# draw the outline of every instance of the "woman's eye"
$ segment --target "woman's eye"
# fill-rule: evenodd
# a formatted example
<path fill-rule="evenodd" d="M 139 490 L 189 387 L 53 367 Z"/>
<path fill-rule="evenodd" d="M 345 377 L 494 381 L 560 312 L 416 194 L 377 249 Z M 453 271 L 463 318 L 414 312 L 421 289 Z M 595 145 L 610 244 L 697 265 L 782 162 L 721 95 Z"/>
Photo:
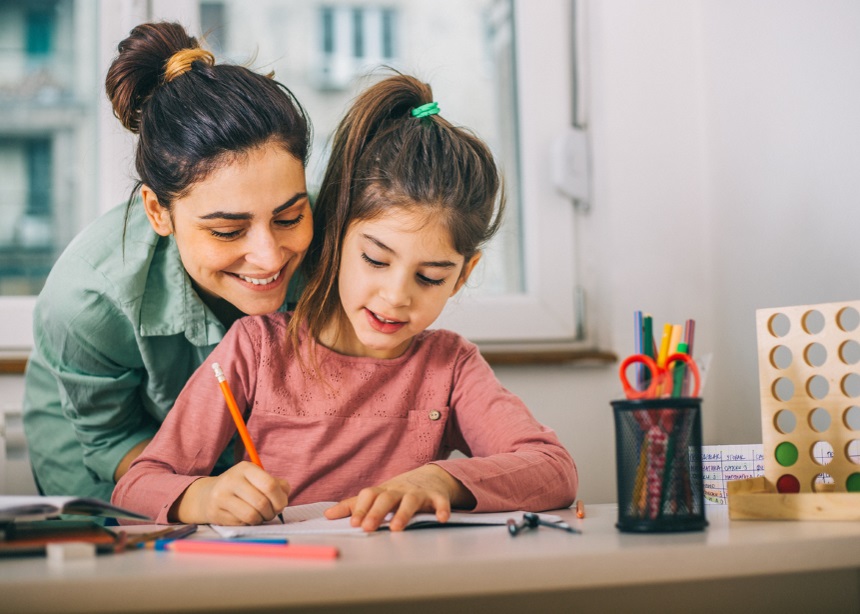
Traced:
<path fill-rule="evenodd" d="M 291 219 L 276 220 L 276 224 L 282 227 L 293 227 L 299 224 L 304 218 L 304 214 L 303 214 Z"/>
<path fill-rule="evenodd" d="M 230 231 L 226 232 L 218 231 L 214 229 L 210 229 L 210 232 L 214 237 L 222 239 L 232 239 L 237 237 L 241 234 L 241 230 Z"/>
<path fill-rule="evenodd" d="M 371 266 L 376 268 L 380 268 L 386 266 L 386 264 L 372 259 L 364 253 L 361 254 L 363 260 L 367 262 Z"/>

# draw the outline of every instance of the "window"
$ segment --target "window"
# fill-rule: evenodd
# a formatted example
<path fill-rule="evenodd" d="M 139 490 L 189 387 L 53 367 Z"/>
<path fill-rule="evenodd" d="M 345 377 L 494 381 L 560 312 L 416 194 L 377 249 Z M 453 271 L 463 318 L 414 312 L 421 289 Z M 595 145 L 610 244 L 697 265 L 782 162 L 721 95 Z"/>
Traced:
<path fill-rule="evenodd" d="M 360 3 L 353 6 L 323 6 L 319 8 L 318 76 L 317 83 L 322 88 L 338 90 L 348 89 L 356 78 L 380 65 L 389 64 L 396 60 L 396 10 L 392 8 L 374 7 Z"/>
<path fill-rule="evenodd" d="M 445 8 L 410 0 L 358 1 L 259 0 L 253 4 L 234 0 L 147 4 L 132 0 L 35 0 L 24 3 L 0 3 L 0 105 L 13 110 L 0 118 L 0 210 L 12 223 L 0 230 L 0 349 L 26 349 L 31 342 L 29 317 L 33 302 L 55 257 L 89 220 L 127 197 L 133 178 L 133 140 L 110 114 L 101 84 L 117 43 L 140 21 L 164 19 L 179 21 L 196 34 L 203 34 L 217 58 L 271 71 L 294 91 L 313 118 L 315 139 L 308 177 L 310 190 L 318 189 L 327 155 L 328 138 L 353 96 L 389 66 L 428 80 L 447 120 L 470 127 L 491 146 L 505 173 L 508 208 L 503 229 L 487 250 L 467 289 L 447 307 L 438 325 L 453 328 L 483 344 L 577 342 L 574 212 L 571 201 L 556 190 L 549 170 L 554 138 L 572 124 L 571 0 L 543 0 L 538 8 L 520 0 L 462 0 Z"/>

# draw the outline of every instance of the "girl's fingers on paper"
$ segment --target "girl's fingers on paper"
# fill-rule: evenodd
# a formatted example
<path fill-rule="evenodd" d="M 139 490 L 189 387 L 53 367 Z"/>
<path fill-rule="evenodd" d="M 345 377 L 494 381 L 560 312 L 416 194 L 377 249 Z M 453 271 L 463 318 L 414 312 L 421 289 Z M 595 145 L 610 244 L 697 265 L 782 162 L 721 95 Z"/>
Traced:
<path fill-rule="evenodd" d="M 343 518 L 351 515 L 357 497 L 351 497 L 341 501 L 324 511 L 324 516 L 331 520 Z"/>
<path fill-rule="evenodd" d="M 359 501 L 362 497 L 362 493 L 366 491 L 370 491 L 374 497 L 373 503 L 361 521 L 360 526 L 364 531 L 369 532 L 375 531 L 382 524 L 389 512 L 394 511 L 402 501 L 403 496 L 402 492 L 388 490 L 377 487 L 370 489 L 364 489 L 359 495 Z"/>
<path fill-rule="evenodd" d="M 377 496 L 382 491 L 377 487 L 363 488 L 355 498 L 346 501 L 351 501 L 351 518 L 350 523 L 352 527 L 364 526 L 364 520 L 375 504 Z M 378 522 L 373 530 L 379 526 Z"/>
<path fill-rule="evenodd" d="M 426 500 L 417 493 L 405 493 L 399 503 L 397 510 L 388 525 L 392 531 L 399 531 L 403 530 L 408 522 L 423 506 Z"/>

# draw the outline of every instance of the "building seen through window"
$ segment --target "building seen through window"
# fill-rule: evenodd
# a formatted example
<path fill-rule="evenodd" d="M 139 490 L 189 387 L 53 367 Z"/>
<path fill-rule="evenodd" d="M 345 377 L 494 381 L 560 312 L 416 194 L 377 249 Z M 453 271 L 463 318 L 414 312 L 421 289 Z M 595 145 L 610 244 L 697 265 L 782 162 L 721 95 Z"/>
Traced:
<path fill-rule="evenodd" d="M 383 2 L 291 0 L 204 0 L 196 4 L 196 12 L 182 22 L 200 35 L 219 60 L 244 64 L 261 72 L 274 72 L 274 77 L 288 86 L 309 112 L 314 126 L 313 154 L 307 171 L 310 191 L 318 191 L 333 130 L 357 92 L 386 74 L 382 66 L 404 71 L 431 83 L 444 116 L 453 123 L 468 126 L 490 145 L 504 170 L 509 205 L 506 225 L 487 252 L 476 278 L 481 292 L 502 293 L 519 292 L 524 284 L 519 224 L 517 136 L 511 0 L 449 0 L 440 5 L 401 0 Z M 103 178 L 121 176 L 133 185 L 132 150 L 123 159 L 109 160 L 116 168 L 100 168 L 98 150 L 105 123 L 118 121 L 98 109 L 104 105 L 103 77 L 116 46 L 128 30 L 98 0 L 31 0 L 12 2 L 0 0 L 0 211 L 7 223 L 0 227 L 0 295 L 37 295 L 55 259 L 77 232 L 104 210 Z M 115 27 L 110 52 L 97 48 L 102 31 Z M 130 11 L 144 5 L 151 11 L 158 4 L 115 0 Z M 148 20 L 177 19 L 174 15 L 149 14 Z M 127 194 L 117 194 L 113 204 L 119 205 Z"/>

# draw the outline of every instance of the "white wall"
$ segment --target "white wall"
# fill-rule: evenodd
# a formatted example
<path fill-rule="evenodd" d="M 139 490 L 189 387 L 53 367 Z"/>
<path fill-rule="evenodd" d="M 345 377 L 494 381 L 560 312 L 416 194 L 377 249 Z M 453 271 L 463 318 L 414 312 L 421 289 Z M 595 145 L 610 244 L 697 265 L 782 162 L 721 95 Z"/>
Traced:
<path fill-rule="evenodd" d="M 704 393 L 703 436 L 706 444 L 761 442 L 755 311 L 760 308 L 860 299 L 860 3 L 852 0 L 602 0 L 588 2 L 589 108 L 593 152 L 594 208 L 580 228 L 591 319 L 596 323 L 600 345 L 623 356 L 632 352 L 632 314 L 637 308 L 653 313 L 656 323 L 697 319 L 696 353 L 713 352 L 713 361 Z M 615 501 L 614 441 L 610 401 L 621 396 L 615 366 L 604 368 L 546 367 L 498 368 L 503 383 L 528 401 L 539 418 L 556 429 L 573 454 L 580 471 L 582 499 L 595 502 Z"/>
<path fill-rule="evenodd" d="M 590 62 L 589 119 L 593 142 L 594 208 L 579 226 L 582 273 L 589 291 L 589 316 L 601 346 L 625 355 L 632 351 L 632 314 L 637 308 L 651 312 L 658 323 L 696 318 L 698 353 L 711 351 L 715 357 L 704 394 L 704 443 L 761 442 L 754 316 L 757 308 L 860 299 L 860 4 L 854 0 L 592 0 L 588 6 L 588 51 Z M 562 366 L 498 367 L 503 383 L 527 401 L 541 420 L 555 428 L 576 459 L 580 471 L 582 499 L 593 502 L 615 501 L 614 448 L 610 401 L 621 396 L 615 366 L 590 368 Z"/>

